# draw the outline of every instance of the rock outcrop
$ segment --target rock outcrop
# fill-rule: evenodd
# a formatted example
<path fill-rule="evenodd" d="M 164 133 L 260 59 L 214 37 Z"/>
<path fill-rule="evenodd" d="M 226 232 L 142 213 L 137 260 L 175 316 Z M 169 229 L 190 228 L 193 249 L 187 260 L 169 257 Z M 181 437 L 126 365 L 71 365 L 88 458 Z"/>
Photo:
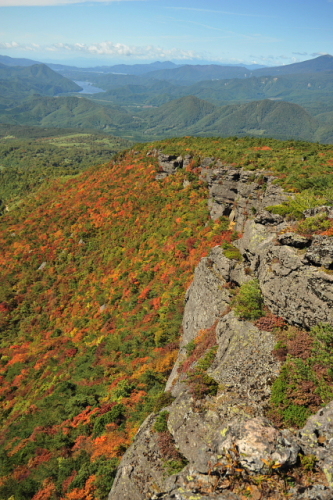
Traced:
<path fill-rule="evenodd" d="M 243 261 L 227 259 L 221 247 L 214 247 L 209 256 L 202 259 L 195 272 L 194 281 L 186 294 L 182 336 L 178 358 L 165 388 L 174 396 L 174 401 L 160 413 L 151 415 L 142 425 L 133 444 L 125 453 L 108 500 L 238 500 L 246 498 L 243 493 L 252 498 L 282 499 L 286 497 L 297 500 L 328 500 L 333 498 L 333 402 L 310 418 L 302 430 L 278 429 L 267 417 L 271 387 L 280 370 L 280 363 L 272 354 L 276 340 L 272 332 L 260 329 L 251 322 L 238 319 L 232 310 L 233 288 L 255 278 L 259 282 L 265 305 L 275 314 L 290 324 L 308 329 L 320 322 L 333 323 L 333 276 L 329 271 L 333 264 L 333 246 L 328 237 L 307 238 L 294 234 L 282 217 L 265 211 L 266 206 L 280 203 L 287 198 L 271 176 L 261 172 L 254 173 L 227 167 L 212 159 L 206 159 L 202 166 L 201 176 L 208 182 L 210 193 L 210 208 L 213 219 L 226 214 L 236 229 L 244 231 L 243 237 L 234 243 L 242 255 Z M 189 346 L 208 329 L 216 335 L 217 349 L 209 351 L 213 357 L 205 376 L 215 383 L 215 390 L 200 399 L 195 395 L 188 381 L 188 370 L 183 370 L 189 357 Z M 314 483 L 303 481 L 291 485 L 286 483 L 287 471 L 300 466 L 300 455 L 313 456 L 320 468 Z M 166 175 L 179 168 L 182 158 L 159 158 Z M 271 485 L 266 490 L 260 489 L 254 477 L 268 477 L 272 474 Z M 167 430 L 162 433 L 156 430 L 156 421 L 163 414 L 166 420 Z M 193 360 L 191 367 L 199 366 L 198 360 Z M 273 477 L 274 470 L 282 471 Z"/>

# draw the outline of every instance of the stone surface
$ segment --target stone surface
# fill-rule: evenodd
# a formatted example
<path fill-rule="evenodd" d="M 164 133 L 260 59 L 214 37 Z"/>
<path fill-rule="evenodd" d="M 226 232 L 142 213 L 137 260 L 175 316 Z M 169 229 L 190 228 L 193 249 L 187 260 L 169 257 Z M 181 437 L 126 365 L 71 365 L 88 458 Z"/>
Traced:
<path fill-rule="evenodd" d="M 243 238 L 238 241 L 237 245 L 250 267 L 256 274 L 259 280 L 265 303 L 273 313 L 286 319 L 289 323 L 299 325 L 306 328 L 310 328 L 319 322 L 326 322 L 333 323 L 333 276 L 310 264 L 308 260 L 304 258 L 302 251 L 287 245 L 276 244 L 277 230 L 283 228 L 283 223 L 273 231 L 262 225 L 249 220 L 245 225 Z M 310 252 L 314 244 L 312 244 L 306 252 Z"/>
<path fill-rule="evenodd" d="M 296 464 L 300 448 L 295 438 L 289 431 L 280 431 L 271 425 L 269 421 L 261 416 L 256 418 L 243 421 L 236 420 L 229 425 L 226 432 L 224 431 L 215 444 L 217 454 L 222 455 L 231 450 L 237 449 L 239 454 L 239 463 L 246 469 L 253 473 L 259 473 L 264 474 L 269 472 L 270 465 L 279 464 L 285 467 L 289 467 Z"/>
<path fill-rule="evenodd" d="M 163 466 L 163 458 L 160 452 L 158 444 L 158 434 L 153 432 L 153 427 L 155 420 L 155 415 L 150 415 L 142 425 L 138 432 L 134 442 L 126 452 L 119 468 L 111 491 L 107 500 L 142 500 L 162 490 L 164 482 L 165 470 Z"/>
<path fill-rule="evenodd" d="M 314 235 L 311 246 L 305 255 L 304 259 L 311 264 L 318 266 L 322 266 L 328 269 L 333 269 L 333 240 L 330 236 L 326 236 Z"/>
<path fill-rule="evenodd" d="M 230 220 L 234 221 L 236 230 L 241 232 L 247 219 L 270 205 L 281 203 L 287 199 L 288 195 L 284 193 L 281 187 L 273 183 L 274 178 L 264 171 L 257 171 L 253 172 L 224 165 L 220 165 L 216 162 L 215 166 L 206 169 L 204 162 L 201 174 L 202 179 L 208 183 L 210 196 L 209 203 L 210 212 L 213 219 L 216 219 L 222 216 L 229 216 Z"/>
<path fill-rule="evenodd" d="M 280 364 L 271 354 L 276 342 L 273 333 L 261 331 L 249 321 L 241 321 L 236 318 L 233 312 L 231 312 L 221 319 L 217 326 L 218 349 L 215 361 L 208 373 L 221 385 L 218 397 L 219 405 L 219 414 L 227 420 L 233 418 L 236 413 L 240 418 L 263 415 L 268 403 L 271 391 L 271 385 L 279 373 Z"/>
<path fill-rule="evenodd" d="M 321 409 L 314 415 L 309 418 L 306 424 L 300 432 L 301 444 L 304 453 L 308 455 L 314 454 L 317 457 L 331 487 L 333 488 L 333 401 L 324 408 Z"/>
<path fill-rule="evenodd" d="M 224 256 L 223 251 L 220 247 L 215 247 L 208 257 L 202 259 L 195 271 L 194 279 L 192 284 L 186 293 L 185 300 L 185 308 L 183 318 L 183 332 L 178 359 L 167 382 L 166 390 L 171 390 L 174 396 L 178 395 L 181 390 L 181 385 L 176 383 L 178 376 L 178 371 L 180 364 L 187 358 L 187 352 L 185 346 L 191 341 L 195 339 L 200 330 L 210 328 L 220 317 L 227 309 L 229 304 L 231 295 L 227 288 L 222 288 L 230 278 L 230 272 L 233 265 L 231 261 Z"/>
<path fill-rule="evenodd" d="M 308 238 L 297 234 L 292 232 L 285 232 L 285 233 L 278 235 L 277 239 L 281 245 L 285 245 L 293 247 L 302 249 L 307 247 L 311 245 L 311 238 Z"/>
<path fill-rule="evenodd" d="M 157 496 L 152 497 L 148 500 L 242 500 L 239 496 L 231 492 L 219 493 L 207 495 L 187 490 L 183 488 L 180 488 L 175 490 L 170 493 L 167 493 Z"/>
<path fill-rule="evenodd" d="M 312 217 L 319 214 L 326 213 L 329 218 L 333 218 L 333 207 L 331 206 L 319 206 L 321 207 L 317 207 L 310 209 L 306 210 L 303 212 L 305 217 Z"/>
<path fill-rule="evenodd" d="M 272 213 L 265 210 L 262 210 L 255 216 L 254 221 L 257 223 L 265 225 L 272 225 L 270 224 L 276 225 L 281 223 L 284 221 L 283 217 L 277 214 Z"/>
<path fill-rule="evenodd" d="M 222 424 L 217 411 L 211 410 L 207 411 L 206 406 L 196 405 L 193 399 L 188 394 L 184 393 L 170 406 L 170 413 L 168 423 L 168 427 L 175 440 L 176 445 L 181 453 L 186 457 L 189 462 L 189 466 L 200 473 L 208 473 L 209 467 L 209 463 L 214 452 L 212 447 L 215 436 Z"/>
<path fill-rule="evenodd" d="M 183 160 L 182 156 L 170 155 L 168 155 L 161 153 L 158 154 L 158 159 L 160 167 L 163 171 L 165 173 L 168 175 L 175 173 L 177 169 L 183 168 Z"/>

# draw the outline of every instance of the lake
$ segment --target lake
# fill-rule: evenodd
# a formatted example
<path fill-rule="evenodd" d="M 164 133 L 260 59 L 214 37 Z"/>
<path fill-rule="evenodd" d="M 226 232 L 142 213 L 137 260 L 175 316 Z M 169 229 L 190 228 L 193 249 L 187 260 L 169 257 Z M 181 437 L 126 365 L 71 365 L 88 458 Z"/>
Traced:
<path fill-rule="evenodd" d="M 101 92 L 105 92 L 104 90 L 97 87 L 96 87 L 89 82 L 85 81 L 74 81 L 75 83 L 81 87 L 82 87 L 83 90 L 77 93 L 84 94 L 95 94 Z"/>

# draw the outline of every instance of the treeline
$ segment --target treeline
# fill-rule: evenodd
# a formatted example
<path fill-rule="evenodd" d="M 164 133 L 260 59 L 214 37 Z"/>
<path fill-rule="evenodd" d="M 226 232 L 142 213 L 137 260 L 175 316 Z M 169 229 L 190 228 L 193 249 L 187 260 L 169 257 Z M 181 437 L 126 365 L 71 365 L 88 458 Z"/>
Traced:
<path fill-rule="evenodd" d="M 57 129 L 51 130 L 49 136 L 45 137 L 48 130 L 35 128 L 13 127 L 7 129 L 7 134 L 0 137 L 0 199 L 6 204 L 18 199 L 34 191 L 44 183 L 54 178 L 73 176 L 93 165 L 109 162 L 116 153 L 130 146 L 130 142 L 124 139 L 114 137 L 109 135 L 84 133 L 71 133 L 60 131 L 56 135 Z M 19 138 L 11 134 L 16 134 L 20 137 L 26 135 L 26 138 Z M 32 135 L 40 135 L 41 137 L 33 139 Z"/>

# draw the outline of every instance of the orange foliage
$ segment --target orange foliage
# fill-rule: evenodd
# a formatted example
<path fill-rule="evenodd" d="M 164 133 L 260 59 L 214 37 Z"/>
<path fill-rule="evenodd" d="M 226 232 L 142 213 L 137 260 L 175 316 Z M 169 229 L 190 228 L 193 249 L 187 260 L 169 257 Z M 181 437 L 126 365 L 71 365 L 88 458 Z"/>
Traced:
<path fill-rule="evenodd" d="M 157 372 L 164 373 L 169 373 L 171 370 L 177 358 L 178 352 L 178 350 L 177 350 L 167 353 L 162 359 L 158 360 L 155 364 L 155 368 Z"/>
<path fill-rule="evenodd" d="M 129 444 L 129 440 L 125 433 L 121 433 L 118 431 L 113 431 L 103 436 L 99 437 L 94 440 L 94 449 L 91 458 L 93 460 L 103 455 L 107 458 L 112 458 L 117 457 L 121 455 L 123 451 Z"/>
<path fill-rule="evenodd" d="M 42 489 L 37 492 L 32 498 L 32 500 L 50 500 L 53 496 L 56 491 L 56 487 L 52 480 L 48 479 L 47 479 L 43 481 L 42 485 Z"/>
<path fill-rule="evenodd" d="M 92 475 L 87 480 L 84 488 L 76 488 L 69 492 L 63 497 L 62 496 L 60 500 L 95 500 L 94 497 L 95 486 L 94 484 L 96 480 L 96 476 Z"/>

